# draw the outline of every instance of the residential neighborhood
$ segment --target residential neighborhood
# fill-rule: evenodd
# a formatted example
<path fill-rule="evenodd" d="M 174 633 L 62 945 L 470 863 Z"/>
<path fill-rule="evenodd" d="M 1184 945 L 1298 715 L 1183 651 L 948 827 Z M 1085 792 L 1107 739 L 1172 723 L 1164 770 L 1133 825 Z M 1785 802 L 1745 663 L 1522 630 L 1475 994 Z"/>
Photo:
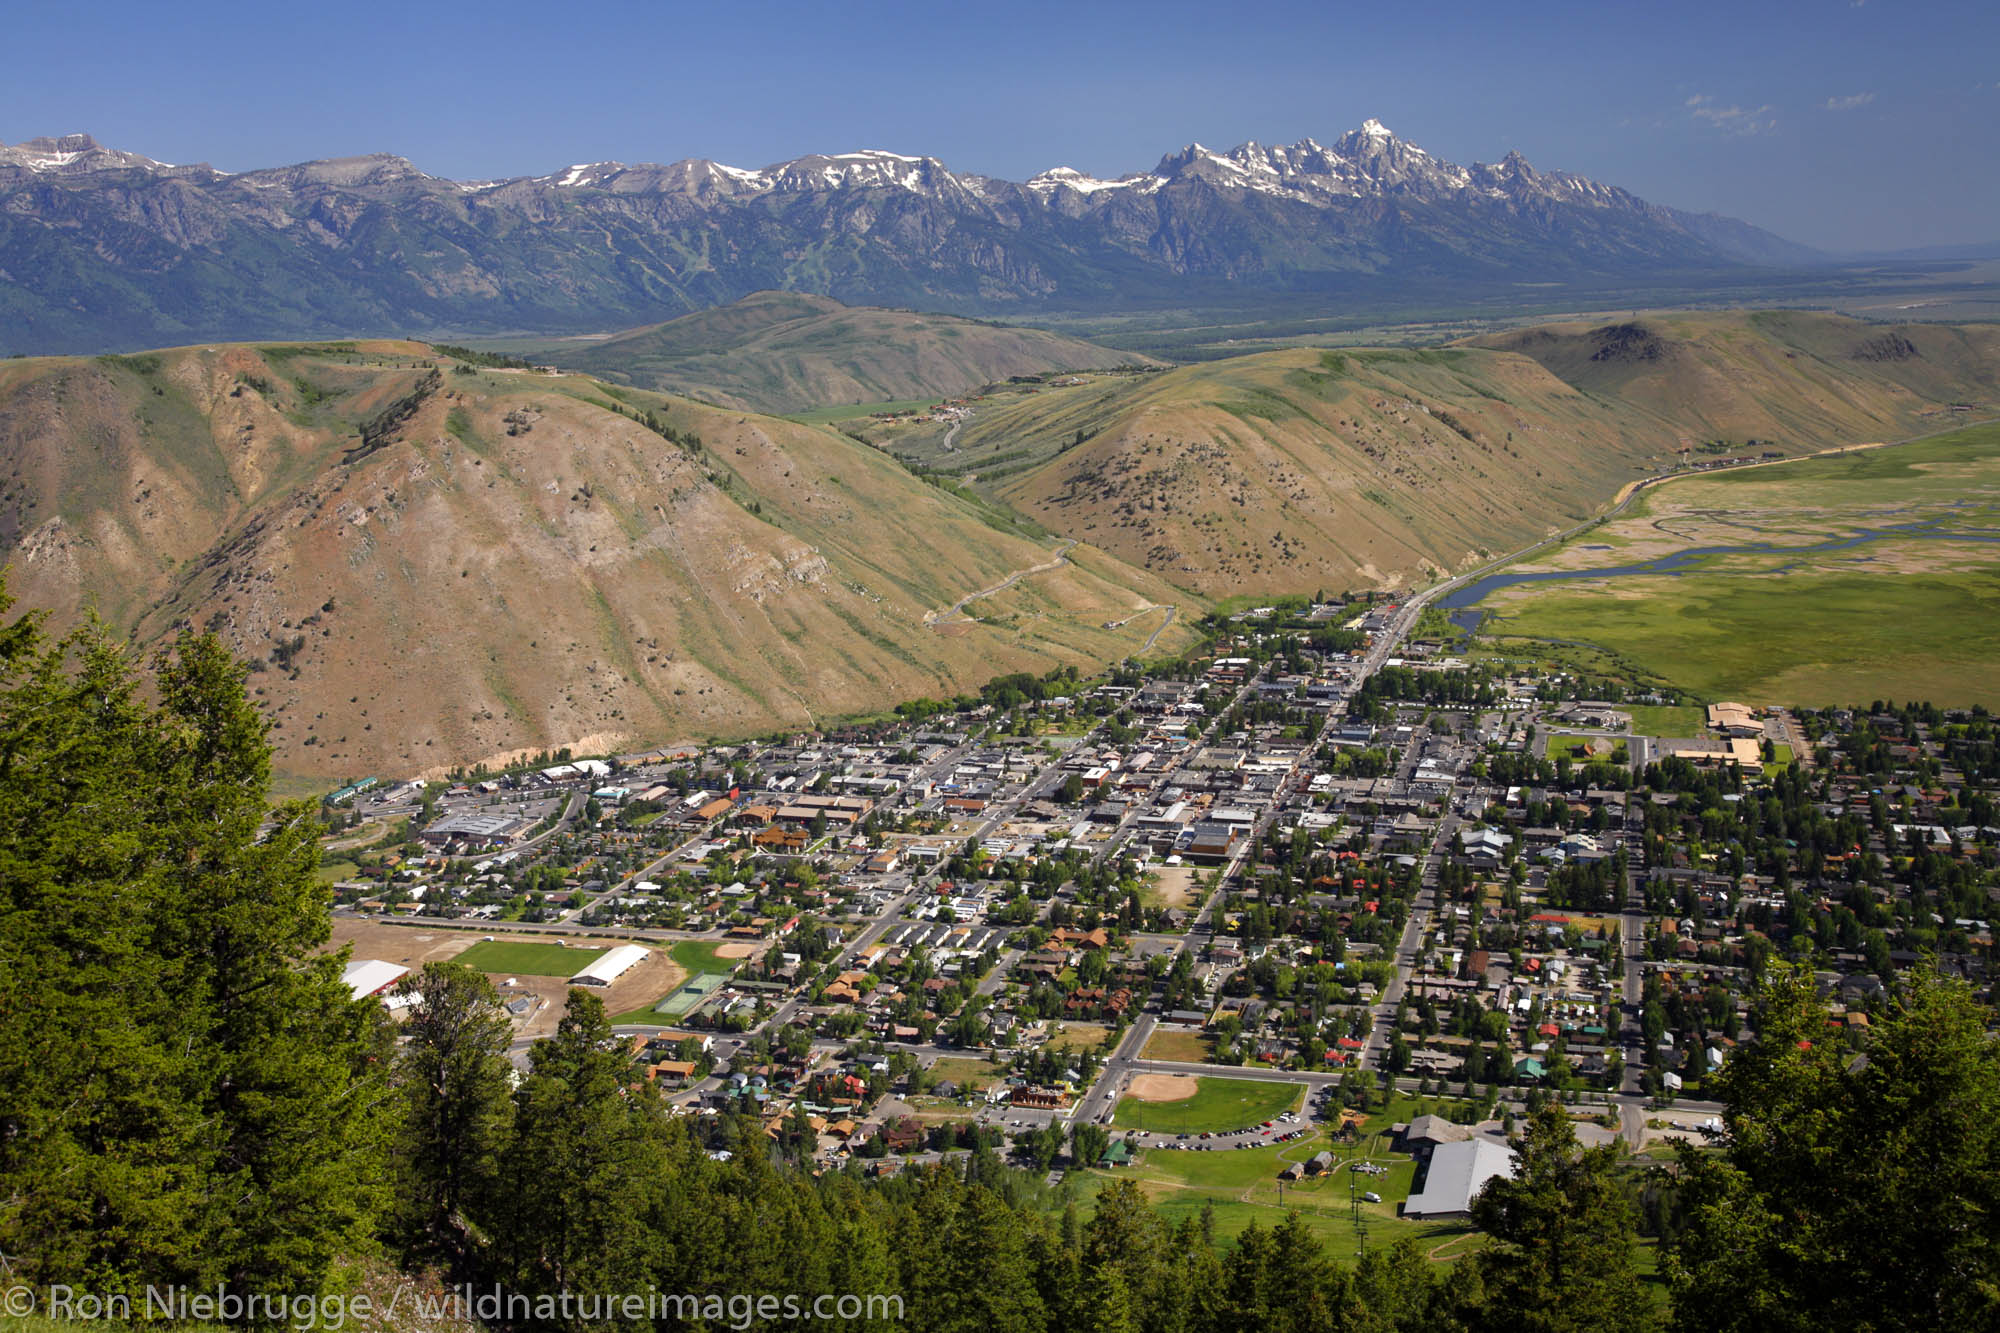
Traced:
<path fill-rule="evenodd" d="M 747 744 L 549 762 L 511 773 L 353 791 L 333 813 L 380 824 L 407 810 L 401 846 L 361 855 L 337 886 L 343 923 L 373 922 L 368 940 L 526 937 L 613 951 L 565 983 L 609 986 L 632 1058 L 677 1111 L 697 1116 L 750 1109 L 826 1163 L 901 1160 L 989 1142 L 1048 1165 L 1077 1125 L 1103 1126 L 1086 1165 L 1131 1163 L 1140 1152 L 1255 1147 L 1291 1132 L 1274 1119 L 1191 1136 L 1143 1130 L 1146 1087 L 1273 1081 L 1308 1120 L 1335 1126 L 1369 1108 L 1416 1107 L 1393 1144 L 1413 1164 L 1404 1216 L 1445 1216 L 1505 1162 L 1505 1126 L 1522 1107 L 1561 1098 L 1586 1129 L 1636 1149 L 1697 1133 L 1719 1112 L 1704 1084 L 1753 1033 L 1749 993 L 1773 958 L 1810 962 L 1854 1035 L 1896 971 L 1926 958 L 1985 989 L 1992 940 L 1985 884 L 1996 855 L 1992 719 L 1910 708 L 1808 713 L 1589 696 L 1597 683 L 1459 658 L 1448 638 L 1411 635 L 1419 610 L 1383 601 L 1260 608 L 1235 616 L 1205 655 L 1150 672 L 1001 678 L 975 698 L 904 708 L 898 722 Z M 657 952 L 677 983 L 657 993 L 616 984 L 633 948 Z M 514 976 L 524 1047 L 560 993 Z"/>

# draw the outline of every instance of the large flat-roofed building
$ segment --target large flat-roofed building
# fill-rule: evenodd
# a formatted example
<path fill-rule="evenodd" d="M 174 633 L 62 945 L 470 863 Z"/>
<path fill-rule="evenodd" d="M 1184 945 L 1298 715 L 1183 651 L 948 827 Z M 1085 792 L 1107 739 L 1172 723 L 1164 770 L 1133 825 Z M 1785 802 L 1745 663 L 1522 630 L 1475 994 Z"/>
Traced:
<path fill-rule="evenodd" d="M 1705 736 L 1689 739 L 1661 740 L 1658 747 L 1663 756 L 1678 756 L 1698 765 L 1715 765 L 1732 764 L 1745 770 L 1761 770 L 1763 762 L 1759 742 L 1748 736 Z"/>
<path fill-rule="evenodd" d="M 1512 1175 L 1516 1158 L 1513 1149 L 1492 1139 L 1476 1139 L 1438 1144 L 1431 1153 L 1422 1191 L 1409 1196 L 1402 1214 L 1407 1217 L 1438 1217 L 1466 1215 L 1479 1191 L 1492 1177 Z"/>
<path fill-rule="evenodd" d="M 1764 727 L 1752 708 L 1739 703 L 1726 702 L 1709 705 L 1707 709 L 1707 720 L 1710 727 L 1728 736 L 1756 737 L 1762 735 Z"/>
<path fill-rule="evenodd" d="M 427 844 L 440 846 L 453 841 L 462 841 L 484 845 L 493 845 L 514 842 L 530 826 L 528 821 L 512 816 L 459 813 L 435 821 L 417 836 Z"/>
<path fill-rule="evenodd" d="M 777 811 L 775 818 L 779 822 L 807 824 L 822 816 L 830 826 L 851 826 L 867 816 L 874 807 L 873 801 L 863 797 L 812 795 L 808 794 L 793 798 Z"/>
<path fill-rule="evenodd" d="M 651 951 L 641 946 L 628 944 L 615 947 L 602 955 L 569 979 L 570 986 L 608 987 L 620 976 L 648 956 Z"/>

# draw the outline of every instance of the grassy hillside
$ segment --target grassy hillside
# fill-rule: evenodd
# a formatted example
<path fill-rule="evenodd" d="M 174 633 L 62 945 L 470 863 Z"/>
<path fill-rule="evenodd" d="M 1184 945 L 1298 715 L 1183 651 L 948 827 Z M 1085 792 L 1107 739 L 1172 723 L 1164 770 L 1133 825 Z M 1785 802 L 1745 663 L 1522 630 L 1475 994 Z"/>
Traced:
<path fill-rule="evenodd" d="M 1552 326 L 1444 348 L 1272 352 L 983 404 L 946 448 L 938 431 L 897 441 L 898 451 L 967 479 L 1042 523 L 1208 595 L 1406 583 L 1477 562 L 1589 517 L 1626 482 L 1692 460 L 1752 450 L 1795 454 L 1835 445 L 1905 437 L 1944 425 L 1954 403 L 1989 411 L 2000 398 L 2000 328 L 1872 325 L 1822 314 L 1731 314 L 1663 316 L 1621 326 Z"/>
<path fill-rule="evenodd" d="M 561 344 L 541 354 L 550 360 L 614 380 L 736 407 L 772 413 L 800 413 L 831 406 L 945 398 L 1012 376 L 1144 362 L 1145 358 L 1053 333 L 909 311 L 845 306 L 830 298 L 790 292 L 762 292 L 733 304 L 598 341 Z"/>
<path fill-rule="evenodd" d="M 276 716 L 281 767 L 302 776 L 421 771 L 563 745 L 589 751 L 716 735 L 742 735 L 879 710 L 903 697 L 956 691 L 1004 671 L 1112 659 L 1140 647 L 1158 619 L 1113 622 L 1186 596 L 1089 548 L 968 608 L 973 618 L 931 623 L 958 599 L 1051 560 L 1055 543 L 989 505 L 924 483 L 885 455 L 823 428 L 706 407 L 580 377 L 470 369 L 417 344 L 383 342 L 302 347 L 212 346 L 113 358 L 0 362 L 0 537 L 16 595 L 67 625 L 89 608 L 148 642 L 183 624 L 212 627 L 259 668 L 251 686 Z"/>
<path fill-rule="evenodd" d="M 1039 395 L 1004 417 L 978 419 L 960 435 L 969 452 L 1007 443 L 988 463 L 968 462 L 974 477 L 1038 521 L 1210 595 L 1399 584 L 1507 551 L 1588 514 L 1625 481 L 1665 461 L 1658 434 L 1639 431 L 1529 361 L 1467 349 L 1420 351 L 1278 352 L 1185 368 L 1137 382 L 1105 383 L 1066 396 Z"/>
<path fill-rule="evenodd" d="M 2000 325 L 1879 324 L 1811 312 L 1767 311 L 1712 314 L 1653 314 L 1612 325 L 1559 324 L 1472 339 L 1472 345 L 1527 355 L 1582 392 L 1654 418 L 1696 445 L 1714 440 L 1736 445 L 1753 438 L 1796 444 L 1829 445 L 1905 437 L 1943 419 L 1939 409 L 1954 402 L 1991 404 L 2000 399 Z"/>

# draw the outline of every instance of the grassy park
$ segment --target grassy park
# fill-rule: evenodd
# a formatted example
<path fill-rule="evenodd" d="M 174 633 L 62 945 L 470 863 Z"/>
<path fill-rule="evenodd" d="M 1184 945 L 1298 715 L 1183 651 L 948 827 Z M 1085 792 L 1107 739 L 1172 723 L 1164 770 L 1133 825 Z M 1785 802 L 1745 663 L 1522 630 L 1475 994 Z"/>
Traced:
<path fill-rule="evenodd" d="M 1134 1095 L 1120 1099 L 1114 1122 L 1118 1127 L 1168 1133 L 1223 1131 L 1252 1126 L 1298 1107 L 1302 1093 L 1301 1084 L 1207 1077 L 1196 1079 L 1192 1095 L 1173 1101 L 1148 1100 Z"/>
<path fill-rule="evenodd" d="M 1464 1222 L 1434 1222 L 1400 1219 L 1396 1213 L 1411 1191 L 1416 1165 L 1408 1156 L 1388 1152 L 1381 1137 L 1372 1136 L 1344 1145 L 1323 1129 L 1291 1143 L 1207 1151 L 1149 1150 L 1135 1167 L 1092 1173 L 1085 1187 L 1092 1194 L 1110 1179 L 1133 1178 L 1171 1225 L 1209 1210 L 1217 1239 L 1227 1245 L 1253 1224 L 1269 1228 L 1295 1211 L 1310 1229 L 1334 1245 L 1335 1254 L 1352 1254 L 1362 1246 L 1385 1246 L 1405 1237 L 1417 1237 L 1427 1248 L 1473 1234 Z M 1288 1164 L 1305 1162 L 1324 1149 L 1334 1153 L 1336 1167 L 1323 1175 L 1281 1184 L 1276 1177 Z M 1385 1174 L 1361 1174 L 1350 1169 L 1356 1162 L 1387 1167 Z M 1364 1191 L 1379 1195 L 1379 1203 L 1361 1202 Z"/>
<path fill-rule="evenodd" d="M 574 948 L 556 944 L 497 940 L 488 940 L 472 945 L 452 960 L 488 974 L 570 977 L 607 951 L 600 948 Z"/>

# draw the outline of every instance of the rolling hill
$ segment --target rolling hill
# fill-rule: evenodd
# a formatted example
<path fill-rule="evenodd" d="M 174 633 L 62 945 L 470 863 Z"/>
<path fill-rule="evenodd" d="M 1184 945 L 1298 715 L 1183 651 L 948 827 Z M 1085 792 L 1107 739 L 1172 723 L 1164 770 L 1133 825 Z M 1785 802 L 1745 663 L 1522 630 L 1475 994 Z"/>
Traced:
<path fill-rule="evenodd" d="M 256 667 L 251 687 L 276 718 L 280 768 L 300 777 L 436 770 L 555 747 L 593 751 L 802 726 L 976 685 L 1003 671 L 1108 660 L 1139 648 L 1184 595 L 1083 545 L 1058 558 L 1050 541 L 982 502 L 924 483 L 885 455 L 830 431 L 566 376 L 477 368 L 408 342 L 296 346 L 221 345 L 97 359 L 22 359 L 0 363 L 0 538 L 14 595 L 68 625 L 92 609 L 145 644 L 184 624 L 213 628 Z M 939 615 L 956 602 L 1044 565 L 957 616 Z"/>
<path fill-rule="evenodd" d="M 1589 516 L 1625 482 L 1673 464 L 1689 450 L 1802 452 L 1839 444 L 1905 437 L 1948 425 L 1954 402 L 1981 416 L 2000 409 L 2000 329 L 1981 326 L 1878 326 L 1822 314 L 1665 315 L 1613 326 L 1531 329 L 1446 348 L 1275 352 L 1192 366 L 1137 379 L 1104 377 L 982 410 L 960 432 L 952 455 L 924 454 L 1041 523 L 1208 596 L 1406 583 L 1518 547 Z"/>
<path fill-rule="evenodd" d="M 1991 407 L 2000 399 L 2000 325 L 1875 324 L 1810 311 L 1760 311 L 1691 315 L 1665 312 L 1611 325 L 1555 324 L 1470 339 L 1469 345 L 1528 356 L 1579 391 L 1652 417 L 1679 436 L 1697 441 L 1776 440 L 1782 445 L 1827 445 L 1908 435 L 1937 420 L 1938 410 L 1959 401 Z"/>
<path fill-rule="evenodd" d="M 1148 363 L 1145 358 L 1046 331 L 984 323 L 950 316 L 844 305 L 830 298 L 805 293 L 772 291 L 601 341 L 563 343 L 538 354 L 549 360 L 622 382 L 748 410 L 784 414 L 838 405 L 950 397 L 1013 376 Z"/>

